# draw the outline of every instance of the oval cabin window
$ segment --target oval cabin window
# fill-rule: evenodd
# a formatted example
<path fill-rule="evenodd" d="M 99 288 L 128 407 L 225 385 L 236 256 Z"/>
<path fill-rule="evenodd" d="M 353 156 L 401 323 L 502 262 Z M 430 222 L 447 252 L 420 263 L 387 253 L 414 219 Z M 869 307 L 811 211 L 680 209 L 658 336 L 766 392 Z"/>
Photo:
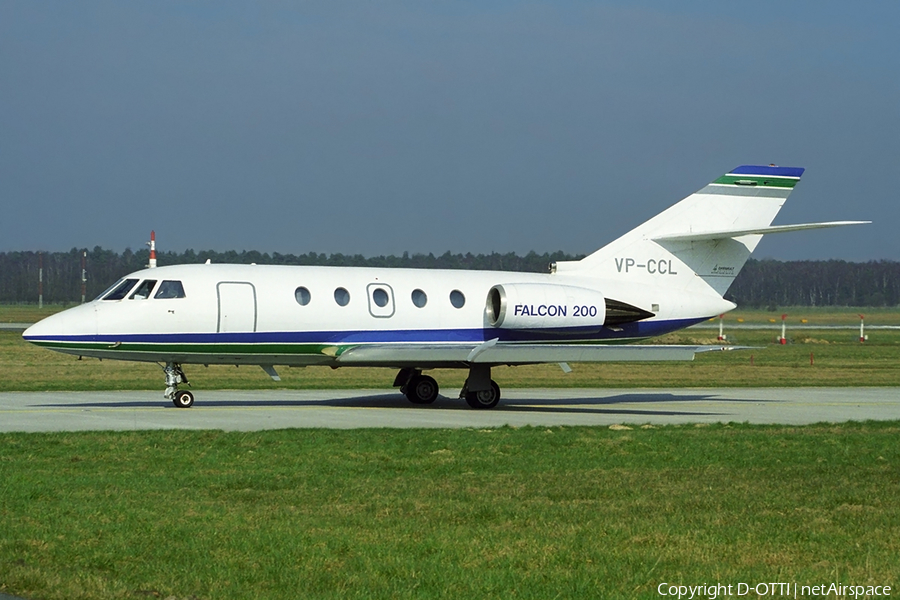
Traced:
<path fill-rule="evenodd" d="M 311 299 L 311 295 L 309 290 L 305 287 L 301 286 L 295 290 L 295 298 L 298 304 L 302 306 L 308 305 Z"/>
<path fill-rule="evenodd" d="M 421 289 L 417 289 L 412 292 L 411 298 L 414 305 L 419 308 L 423 308 L 427 303 L 427 296 L 425 292 Z"/>
<path fill-rule="evenodd" d="M 349 303 L 350 299 L 350 293 L 344 288 L 340 287 L 335 290 L 334 295 L 335 300 L 338 305 L 343 307 Z"/>
<path fill-rule="evenodd" d="M 465 296 L 461 291 L 457 290 L 453 290 L 450 294 L 450 301 L 453 306 L 458 309 L 462 308 L 465 303 Z"/>
<path fill-rule="evenodd" d="M 381 288 L 378 288 L 372 291 L 372 300 L 378 307 L 383 308 L 388 305 L 389 299 L 388 292 Z"/>

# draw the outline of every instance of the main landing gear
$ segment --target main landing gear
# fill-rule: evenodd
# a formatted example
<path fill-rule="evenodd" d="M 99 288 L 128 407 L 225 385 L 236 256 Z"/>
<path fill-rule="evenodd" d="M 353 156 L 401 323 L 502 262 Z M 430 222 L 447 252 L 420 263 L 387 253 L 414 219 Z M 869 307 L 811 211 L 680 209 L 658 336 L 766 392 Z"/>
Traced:
<path fill-rule="evenodd" d="M 498 404 L 501 395 L 499 386 L 490 377 L 490 366 L 474 365 L 469 369 L 469 375 L 458 397 L 465 399 L 468 405 L 474 409 L 489 409 L 494 407 Z M 437 399 L 439 390 L 438 384 L 432 377 L 423 375 L 419 369 L 405 368 L 400 371 L 394 381 L 394 387 L 399 387 L 401 392 L 414 404 L 431 404 Z"/>
<path fill-rule="evenodd" d="M 419 369 L 402 369 L 395 378 L 394 387 L 399 387 L 401 392 L 405 395 L 409 401 L 415 404 L 431 404 L 438 398 L 439 387 L 437 383 L 432 377 L 423 375 Z"/>
<path fill-rule="evenodd" d="M 468 379 L 460 393 L 460 397 L 465 399 L 468 405 L 474 409 L 488 409 L 493 408 L 499 403 L 500 397 L 500 390 L 498 384 L 490 379 L 490 388 L 478 391 L 468 391 Z"/>
<path fill-rule="evenodd" d="M 172 401 L 175 407 L 180 408 L 189 408 L 194 404 L 194 399 L 193 395 L 190 391 L 178 389 L 178 385 L 183 383 L 189 385 L 191 385 L 187 378 L 179 363 L 168 362 L 164 368 L 166 376 L 166 390 L 163 396 Z"/>

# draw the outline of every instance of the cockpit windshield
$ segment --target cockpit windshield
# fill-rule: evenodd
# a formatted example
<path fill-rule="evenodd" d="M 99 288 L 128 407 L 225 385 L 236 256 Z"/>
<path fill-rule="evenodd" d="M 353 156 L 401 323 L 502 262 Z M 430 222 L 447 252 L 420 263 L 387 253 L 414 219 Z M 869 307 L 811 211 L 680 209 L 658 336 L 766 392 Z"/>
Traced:
<path fill-rule="evenodd" d="M 119 279 L 113 284 L 94 298 L 94 301 L 99 300 L 116 288 L 125 280 L 123 279 Z"/>
<path fill-rule="evenodd" d="M 153 289 L 156 284 L 157 280 L 144 280 L 136 289 L 134 293 L 131 294 L 130 299 L 145 299 L 149 298 L 151 293 Z"/>
<path fill-rule="evenodd" d="M 134 286 L 138 281 L 138 279 L 125 279 L 122 280 L 111 288 L 112 291 L 102 297 L 106 301 L 117 300 L 122 300 Z"/>

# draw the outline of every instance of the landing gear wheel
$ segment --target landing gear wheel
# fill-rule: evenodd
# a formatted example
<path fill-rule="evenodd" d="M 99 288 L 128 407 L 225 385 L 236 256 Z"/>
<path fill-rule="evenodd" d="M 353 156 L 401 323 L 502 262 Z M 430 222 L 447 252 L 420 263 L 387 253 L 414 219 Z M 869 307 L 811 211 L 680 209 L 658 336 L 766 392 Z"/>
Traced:
<path fill-rule="evenodd" d="M 498 385 L 492 379 L 490 389 L 477 392 L 466 392 L 465 397 L 467 404 L 474 409 L 489 409 L 495 407 L 498 403 L 500 399 L 500 390 Z"/>
<path fill-rule="evenodd" d="M 405 387 L 404 393 L 409 401 L 415 404 L 431 404 L 437 399 L 439 390 L 437 382 L 430 376 L 419 375 L 412 378 Z"/>
<path fill-rule="evenodd" d="M 163 369 L 166 377 L 166 389 L 164 393 L 164 397 L 172 401 L 174 405 L 179 408 L 190 408 L 195 400 L 190 392 L 177 390 L 180 384 L 191 385 L 179 363 L 171 362 L 167 362 Z"/>
<path fill-rule="evenodd" d="M 194 398 L 192 393 L 188 391 L 183 390 L 176 392 L 173 398 L 173 404 L 178 408 L 190 408 L 194 402 Z"/>

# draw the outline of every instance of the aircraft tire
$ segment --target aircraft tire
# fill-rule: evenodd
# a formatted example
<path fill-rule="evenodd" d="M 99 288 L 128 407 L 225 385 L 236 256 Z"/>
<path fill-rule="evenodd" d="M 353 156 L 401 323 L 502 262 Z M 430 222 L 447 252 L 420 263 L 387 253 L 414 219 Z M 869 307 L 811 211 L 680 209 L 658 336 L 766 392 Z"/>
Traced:
<path fill-rule="evenodd" d="M 188 391 L 179 391 L 174 394 L 173 400 L 173 404 L 178 408 L 190 408 L 194 402 L 194 398 L 192 393 Z"/>
<path fill-rule="evenodd" d="M 495 407 L 499 402 L 501 395 L 499 385 L 491 379 L 491 389 L 478 392 L 467 392 L 465 397 L 468 405 L 474 409 L 490 409 Z"/>
<path fill-rule="evenodd" d="M 437 383 L 432 377 L 420 375 L 411 379 L 407 385 L 405 393 L 409 401 L 415 404 L 431 404 L 438 398 L 439 387 Z"/>

